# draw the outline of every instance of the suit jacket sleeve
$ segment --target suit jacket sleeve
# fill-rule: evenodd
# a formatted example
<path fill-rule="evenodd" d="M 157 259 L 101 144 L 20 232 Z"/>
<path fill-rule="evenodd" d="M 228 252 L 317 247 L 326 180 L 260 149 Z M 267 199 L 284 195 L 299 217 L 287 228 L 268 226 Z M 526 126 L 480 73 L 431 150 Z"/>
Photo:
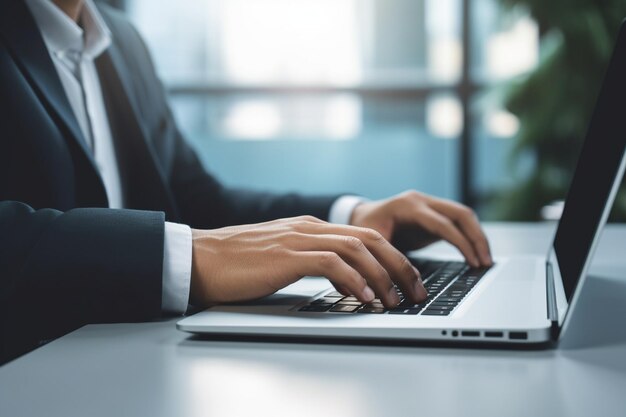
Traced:
<path fill-rule="evenodd" d="M 228 188 L 224 186 L 204 169 L 196 154 L 178 134 L 176 140 L 176 151 L 175 167 L 170 178 L 172 190 L 184 221 L 193 227 L 210 229 L 230 225 L 256 223 L 275 219 L 309 214 L 324 220 L 328 219 L 331 204 L 340 196 L 304 196 L 295 193 L 281 194 L 243 189 Z"/>
<path fill-rule="evenodd" d="M 0 363 L 35 347 L 42 340 L 55 338 L 88 323 L 147 320 L 159 316 L 161 308 L 161 297 L 164 220 L 163 213 L 90 208 L 69 210 L 65 213 L 50 209 L 35 210 L 24 204 L 12 201 L 1 201 L 0 206 L 0 322 Z"/>

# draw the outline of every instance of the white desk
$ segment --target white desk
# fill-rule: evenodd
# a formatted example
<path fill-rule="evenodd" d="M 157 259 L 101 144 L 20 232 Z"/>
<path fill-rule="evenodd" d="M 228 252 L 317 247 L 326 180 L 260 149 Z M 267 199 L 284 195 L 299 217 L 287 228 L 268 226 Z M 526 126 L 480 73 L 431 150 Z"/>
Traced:
<path fill-rule="evenodd" d="M 0 368 L 0 417 L 40 416 L 117 416 L 251 416 L 265 415 L 366 417 L 405 416 L 626 416 L 626 277 L 626 226 L 611 226 L 605 233 L 568 339 L 557 350 L 530 351 L 420 347 L 396 347 L 194 340 L 174 328 L 175 320 L 156 323 L 88 326 Z M 548 225 L 489 224 L 487 228 L 497 256 L 512 252 L 543 253 L 551 239 L 552 227 Z M 449 250 L 441 245 L 431 250 Z"/>

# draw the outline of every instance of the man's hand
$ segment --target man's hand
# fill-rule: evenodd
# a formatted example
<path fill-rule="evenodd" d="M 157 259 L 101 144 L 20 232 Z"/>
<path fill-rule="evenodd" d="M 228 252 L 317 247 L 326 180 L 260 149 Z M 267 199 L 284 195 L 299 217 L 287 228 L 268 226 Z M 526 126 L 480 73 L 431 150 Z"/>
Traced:
<path fill-rule="evenodd" d="M 351 220 L 352 225 L 373 229 L 381 233 L 383 237 L 391 242 L 402 251 L 421 248 L 440 239 L 444 239 L 457 247 L 464 256 L 469 264 L 475 267 L 492 265 L 492 260 L 488 243 L 475 214 L 470 208 L 454 202 L 433 197 L 414 191 L 409 191 L 385 200 L 362 203 L 354 209 Z"/>
<path fill-rule="evenodd" d="M 252 225 L 237 226 L 205 231 L 192 230 L 193 242 L 191 289 L 191 303 L 198 305 L 249 300 L 269 295 L 307 275 L 327 277 L 339 291 L 356 296 L 361 302 L 371 302 L 376 296 L 389 308 L 400 303 L 394 286 L 395 282 L 407 297 L 416 303 L 424 300 L 427 295 L 418 272 L 410 263 L 407 258 L 389 243 L 381 233 L 369 228 L 331 224 L 309 216 L 304 216 Z"/>

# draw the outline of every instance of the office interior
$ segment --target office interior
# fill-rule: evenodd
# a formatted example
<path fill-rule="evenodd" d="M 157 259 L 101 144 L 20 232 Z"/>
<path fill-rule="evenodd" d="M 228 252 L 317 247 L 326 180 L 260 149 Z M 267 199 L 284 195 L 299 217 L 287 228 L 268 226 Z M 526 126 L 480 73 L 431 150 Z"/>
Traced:
<path fill-rule="evenodd" d="M 558 219 L 619 23 L 626 9 L 619 1 L 566 3 L 517 0 L 301 0 L 297 1 L 191 0 L 172 2 L 161 0 L 118 0 L 109 2 L 125 12 L 147 41 L 181 128 L 211 171 L 227 184 L 280 191 L 296 190 L 313 193 L 353 193 L 376 200 L 411 188 L 473 206 L 484 221 L 542 221 Z M 610 221 L 626 221 L 626 196 L 622 185 Z"/>

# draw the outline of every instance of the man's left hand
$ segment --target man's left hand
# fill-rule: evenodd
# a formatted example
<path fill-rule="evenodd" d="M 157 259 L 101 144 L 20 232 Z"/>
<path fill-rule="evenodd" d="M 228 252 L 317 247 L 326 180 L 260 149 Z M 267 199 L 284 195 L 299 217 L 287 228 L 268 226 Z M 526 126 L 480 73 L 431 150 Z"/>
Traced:
<path fill-rule="evenodd" d="M 401 250 L 405 251 L 421 248 L 440 239 L 446 240 L 457 248 L 463 255 L 472 267 L 490 266 L 492 262 L 488 241 L 473 210 L 459 203 L 426 195 L 415 191 L 408 191 L 390 198 L 383 200 L 362 203 L 354 209 L 350 222 L 354 226 L 366 227 L 376 230 Z"/>

